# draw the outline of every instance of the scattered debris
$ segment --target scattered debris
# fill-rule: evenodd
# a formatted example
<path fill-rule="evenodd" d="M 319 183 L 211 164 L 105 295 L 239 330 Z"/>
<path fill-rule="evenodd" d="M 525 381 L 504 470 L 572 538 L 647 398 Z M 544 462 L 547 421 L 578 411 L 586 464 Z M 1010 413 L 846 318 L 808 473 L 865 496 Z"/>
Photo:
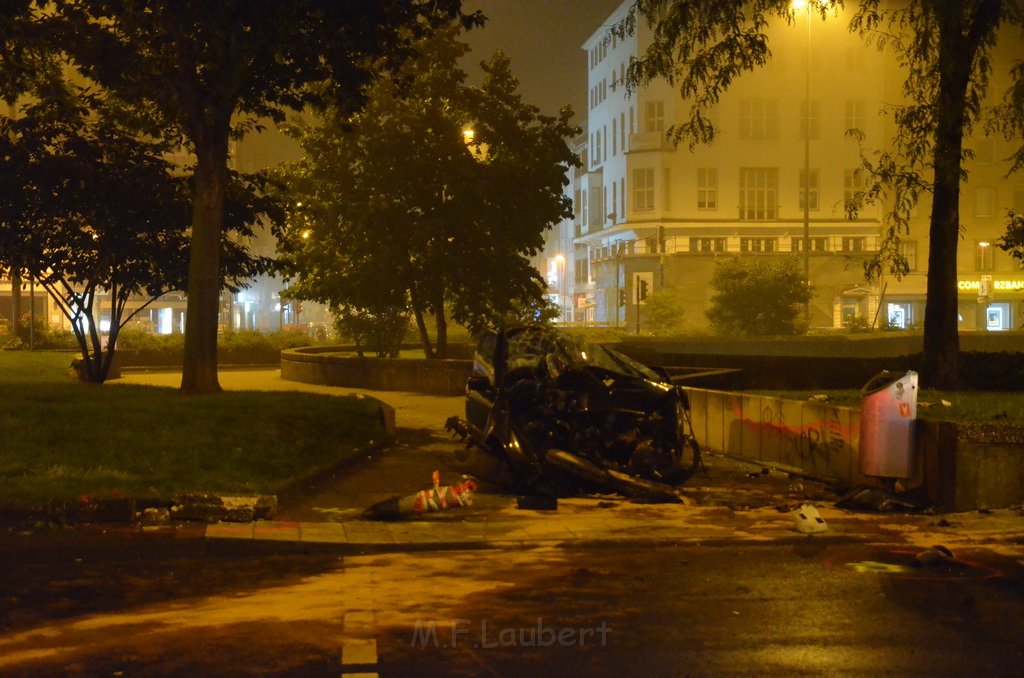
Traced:
<path fill-rule="evenodd" d="M 919 554 L 915 558 L 914 566 L 933 567 L 949 564 L 955 560 L 952 552 L 946 547 L 942 545 L 933 545 L 933 546 Z"/>
<path fill-rule="evenodd" d="M 210 523 L 221 522 L 251 522 L 255 520 L 272 518 L 277 511 L 277 497 L 272 495 L 252 495 L 238 496 L 201 492 L 175 493 L 170 508 L 170 513 L 173 521 L 194 521 Z"/>
<path fill-rule="evenodd" d="M 169 508 L 157 507 L 145 508 L 136 514 L 136 521 L 143 526 L 158 526 L 169 525 L 171 522 L 171 514 Z"/>
<path fill-rule="evenodd" d="M 421 491 L 406 497 L 395 497 L 375 504 L 364 511 L 361 518 L 372 520 L 396 520 L 427 513 L 468 506 L 472 504 L 472 496 L 478 485 L 473 479 L 466 479 L 460 484 L 441 486 L 439 472 L 435 470 L 432 475 L 433 487 Z"/>
<path fill-rule="evenodd" d="M 827 531 L 827 524 L 818 511 L 813 505 L 805 504 L 793 514 L 797 531 L 806 534 L 813 534 Z"/>
<path fill-rule="evenodd" d="M 830 396 L 826 394 L 816 394 L 818 395 L 813 395 L 808 398 L 809 401 L 819 402 L 822 403 L 826 403 L 830 401 Z"/>
<path fill-rule="evenodd" d="M 853 510 L 863 510 L 879 512 L 917 512 L 922 508 L 907 499 L 901 498 L 886 490 L 877 487 L 859 486 L 849 491 L 834 504 L 838 507 Z"/>
<path fill-rule="evenodd" d="M 521 496 L 517 498 L 517 508 L 521 510 L 541 510 L 550 511 L 557 510 L 558 506 L 558 498 L 542 496 Z"/>

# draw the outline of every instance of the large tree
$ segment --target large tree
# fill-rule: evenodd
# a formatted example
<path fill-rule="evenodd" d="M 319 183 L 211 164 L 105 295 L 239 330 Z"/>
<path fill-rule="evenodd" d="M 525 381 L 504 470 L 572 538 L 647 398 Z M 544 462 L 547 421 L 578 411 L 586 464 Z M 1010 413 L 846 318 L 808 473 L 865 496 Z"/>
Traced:
<path fill-rule="evenodd" d="M 167 291 L 183 289 L 186 284 L 190 218 L 189 181 L 165 158 L 172 148 L 155 138 L 138 138 L 120 103 L 56 78 L 41 78 L 30 92 L 34 95 L 10 114 L 0 117 L 0 242 L 0 266 L 24 273 L 42 286 L 73 328 L 82 357 L 81 372 L 86 380 L 102 384 L 109 371 L 120 329 L 137 313 Z M 235 177 L 227 215 L 228 233 L 251 236 L 253 223 L 273 205 L 259 196 L 258 178 Z M 225 236 L 221 244 L 224 262 L 221 286 L 236 290 L 247 279 L 269 270 L 271 260 L 251 256 L 237 240 Z M 102 337 L 100 300 L 110 299 L 105 310 L 110 330 Z M 142 301 L 129 311 L 129 303 Z"/>
<path fill-rule="evenodd" d="M 416 44 L 419 56 L 368 88 L 366 108 L 352 115 L 334 108 L 323 111 L 317 124 L 299 124 L 293 128 L 307 154 L 286 171 L 293 211 L 282 237 L 282 253 L 296 279 L 288 294 L 377 313 L 410 306 L 427 356 L 446 356 L 446 314 L 474 331 L 525 306 L 542 307 L 543 283 L 528 257 L 542 250 L 544 230 L 571 214 L 571 204 L 563 193 L 566 169 L 577 162 L 566 141 L 578 131 L 569 122 L 570 108 L 554 119 L 522 100 L 508 59 L 500 53 L 482 65 L 486 75 L 480 87 L 469 87 L 458 62 L 468 48 L 457 40 L 457 27 L 450 27 Z M 425 320 L 432 315 L 436 323 L 436 346 L 432 346 Z"/>
<path fill-rule="evenodd" d="M 329 94 L 343 107 L 360 103 L 360 87 L 369 79 L 368 58 L 383 55 L 402 56 L 406 42 L 399 38 L 399 28 L 415 27 L 427 17 L 458 13 L 458 0 L 157 0 L 52 0 L 35 18 L 44 29 L 37 34 L 51 39 L 52 48 L 65 52 L 85 75 L 118 93 L 121 98 L 176 125 L 195 158 L 184 363 L 181 391 L 185 393 L 219 392 L 216 357 L 225 201 L 229 182 L 229 143 L 233 135 L 254 129 L 259 118 L 282 119 L 285 110 L 302 108 L 317 92 Z M 311 89 L 307 85 L 330 80 L 329 87 Z"/>
<path fill-rule="evenodd" d="M 891 146 L 871 168 L 876 188 L 869 193 L 886 199 L 888 238 L 883 250 L 891 253 L 900 234 L 906 232 L 910 212 L 921 192 L 931 193 L 930 242 L 924 341 L 925 361 L 923 381 L 935 387 L 950 388 L 956 385 L 959 353 L 956 264 L 959 233 L 959 186 L 964 177 L 964 138 L 983 117 L 982 103 L 989 85 L 992 52 L 998 40 L 1020 41 L 1024 12 L 1018 0 L 861 0 L 852 14 L 850 29 L 881 48 L 891 49 L 905 74 L 905 104 L 890 107 L 896 130 Z M 790 0 L 637 0 L 627 20 L 615 28 L 620 34 L 635 30 L 637 20 L 646 19 L 654 30 L 651 44 L 629 67 L 629 82 L 633 88 L 665 77 L 691 105 L 687 119 L 672 130 L 673 138 L 693 145 L 713 141 L 716 128 L 707 113 L 734 79 L 765 64 L 771 55 L 766 30 L 771 21 L 794 22 L 795 11 Z M 1024 112 L 1019 105 L 1023 84 L 1020 64 L 1013 64 L 1007 102 L 1001 109 L 1000 128 L 1019 141 Z M 809 0 L 808 12 L 823 19 L 843 0 L 827 2 Z M 894 272 L 901 272 L 897 259 Z"/>

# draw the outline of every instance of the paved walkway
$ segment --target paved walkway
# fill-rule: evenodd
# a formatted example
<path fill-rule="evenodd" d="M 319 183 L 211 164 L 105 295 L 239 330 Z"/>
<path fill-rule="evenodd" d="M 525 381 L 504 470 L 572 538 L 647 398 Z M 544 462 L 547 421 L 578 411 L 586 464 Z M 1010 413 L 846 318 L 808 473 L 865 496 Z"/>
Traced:
<path fill-rule="evenodd" d="M 370 549 L 517 546 L 588 541 L 702 543 L 711 542 L 801 540 L 809 537 L 799 531 L 797 516 L 803 504 L 815 505 L 825 523 L 823 531 L 809 538 L 866 541 L 901 541 L 924 548 L 940 543 L 950 548 L 984 544 L 1005 550 L 1018 557 L 1024 557 L 1024 511 L 1019 509 L 953 514 L 880 514 L 848 511 L 834 507 L 835 495 L 822 485 L 776 472 L 762 473 L 758 466 L 709 453 L 707 474 L 696 475 L 684 488 L 684 504 L 641 504 L 615 496 L 561 499 L 555 511 L 519 510 L 513 497 L 497 493 L 480 492 L 471 506 L 396 522 L 360 521 L 361 510 L 384 498 L 411 494 L 429 485 L 430 475 L 458 446 L 442 431 L 445 418 L 462 411 L 462 398 L 312 385 L 282 380 L 278 369 L 221 371 L 220 384 L 227 390 L 298 390 L 332 394 L 364 393 L 395 407 L 398 439 L 393 447 L 300 501 L 281 507 L 278 520 L 178 527 L 182 537 L 346 545 Z M 178 387 L 180 374 L 167 372 L 129 372 L 115 382 Z"/>

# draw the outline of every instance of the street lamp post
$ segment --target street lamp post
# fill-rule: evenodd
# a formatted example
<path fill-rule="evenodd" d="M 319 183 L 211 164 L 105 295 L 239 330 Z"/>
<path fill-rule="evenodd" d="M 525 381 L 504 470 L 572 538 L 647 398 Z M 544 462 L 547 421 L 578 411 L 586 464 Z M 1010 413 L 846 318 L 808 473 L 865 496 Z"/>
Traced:
<path fill-rule="evenodd" d="M 811 0 L 793 0 L 792 7 L 797 10 L 804 9 L 806 22 L 806 37 L 805 50 L 806 54 L 805 69 L 805 105 L 804 143 L 803 202 L 803 270 L 806 283 L 810 285 L 810 225 L 809 214 L 810 192 L 810 149 L 811 115 L 810 86 L 811 54 L 810 32 L 811 18 Z M 805 321 L 810 325 L 810 299 L 805 306 Z"/>

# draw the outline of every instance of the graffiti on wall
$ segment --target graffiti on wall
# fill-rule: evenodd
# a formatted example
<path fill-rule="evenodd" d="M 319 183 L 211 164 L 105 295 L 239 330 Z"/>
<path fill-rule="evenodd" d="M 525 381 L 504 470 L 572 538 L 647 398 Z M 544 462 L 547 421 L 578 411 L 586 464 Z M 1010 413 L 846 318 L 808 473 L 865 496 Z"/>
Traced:
<path fill-rule="evenodd" d="M 853 423 L 857 419 L 853 410 L 817 403 L 806 403 L 765 398 L 751 398 L 743 400 L 733 400 L 733 420 L 740 425 L 744 449 L 757 443 L 756 456 L 764 460 L 774 460 L 800 467 L 810 471 L 824 471 L 846 463 L 850 458 L 855 433 Z M 743 449 L 743 454 L 750 456 L 756 450 Z"/>

